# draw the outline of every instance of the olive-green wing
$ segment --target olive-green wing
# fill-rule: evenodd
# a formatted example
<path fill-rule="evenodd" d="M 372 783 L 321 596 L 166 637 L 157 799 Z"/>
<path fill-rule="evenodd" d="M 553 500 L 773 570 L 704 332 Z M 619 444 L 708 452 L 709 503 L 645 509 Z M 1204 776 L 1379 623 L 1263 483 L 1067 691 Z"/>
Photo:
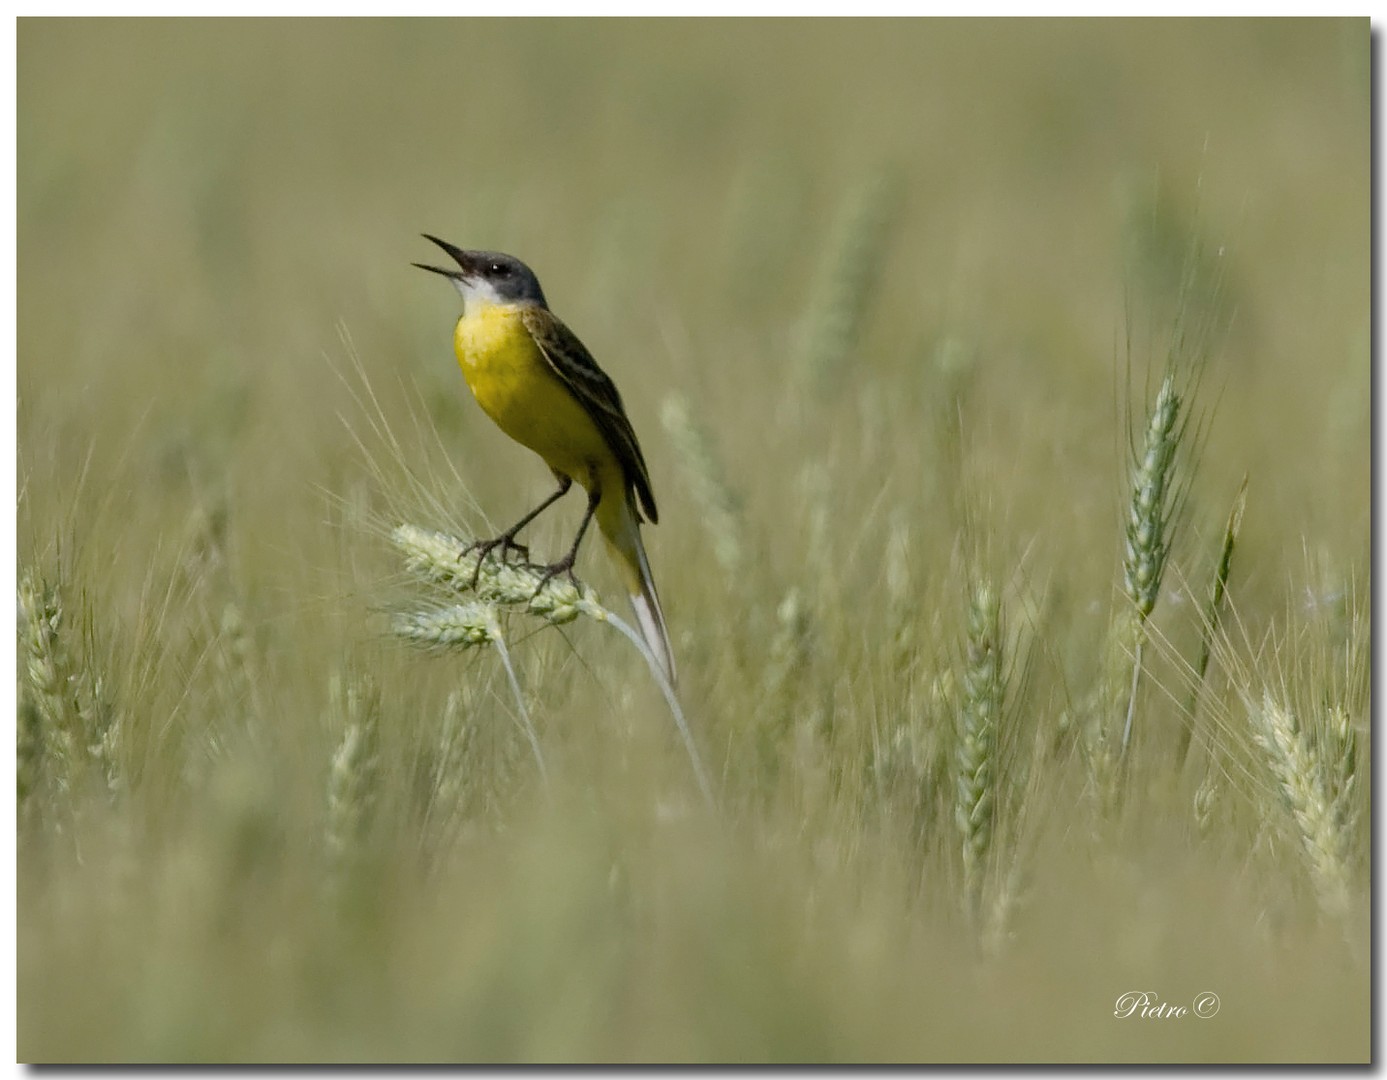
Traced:
<path fill-rule="evenodd" d="M 606 439 L 638 497 L 640 509 L 651 523 L 658 522 L 658 516 L 647 467 L 636 436 L 614 383 L 601 369 L 577 336 L 547 309 L 535 307 L 522 313 L 523 323 L 553 371 L 590 415 Z"/>

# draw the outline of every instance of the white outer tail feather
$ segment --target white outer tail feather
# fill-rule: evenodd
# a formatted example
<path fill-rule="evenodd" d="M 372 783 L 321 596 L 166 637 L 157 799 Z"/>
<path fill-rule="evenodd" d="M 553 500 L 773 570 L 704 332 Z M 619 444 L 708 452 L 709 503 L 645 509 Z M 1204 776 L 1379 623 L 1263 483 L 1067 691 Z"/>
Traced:
<path fill-rule="evenodd" d="M 637 529 L 636 536 L 636 548 L 639 560 L 641 579 L 641 591 L 630 593 L 630 601 L 642 635 L 662 667 L 671 686 L 677 682 L 672 652 L 662 611 L 644 549 Z"/>
<path fill-rule="evenodd" d="M 663 670 L 671 686 L 675 686 L 676 674 L 672 650 L 665 621 L 648 560 L 641 537 L 638 520 L 627 502 L 623 518 L 624 544 L 619 542 L 620 546 L 630 546 L 639 575 L 639 588 L 631 590 L 629 598 L 641 635 Z"/>
<path fill-rule="evenodd" d="M 598 524 L 622 570 L 640 635 L 672 688 L 676 679 L 673 655 L 662 610 L 640 533 L 639 520 L 628 491 L 627 497 L 619 501 L 604 500 L 598 508 Z"/>

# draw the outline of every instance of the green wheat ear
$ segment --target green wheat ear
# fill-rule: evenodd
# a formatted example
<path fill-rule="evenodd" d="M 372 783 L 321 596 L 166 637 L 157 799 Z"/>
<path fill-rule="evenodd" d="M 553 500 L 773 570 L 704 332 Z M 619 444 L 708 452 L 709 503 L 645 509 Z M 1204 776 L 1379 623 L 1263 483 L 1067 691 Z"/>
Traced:
<path fill-rule="evenodd" d="M 1124 652 L 1130 655 L 1130 679 L 1119 754 L 1125 757 L 1131 739 L 1149 619 L 1158 601 L 1182 498 L 1176 482 L 1176 456 L 1185 430 L 1184 403 L 1173 364 L 1166 372 L 1147 421 L 1142 449 L 1132 468 L 1130 482 L 1131 492 L 1124 530 L 1123 580 L 1126 611 L 1119 621 L 1119 638 Z"/>
<path fill-rule="evenodd" d="M 84 771 L 87 755 L 87 742 L 78 690 L 78 671 L 69 647 L 70 629 L 66 623 L 62 594 L 58 588 L 27 573 L 19 580 L 18 597 L 21 641 L 22 697 L 20 758 L 22 786 L 31 791 L 45 777 L 68 789 L 76 784 Z"/>
<path fill-rule="evenodd" d="M 1201 647 L 1193 675 L 1193 683 L 1185 712 L 1186 721 L 1180 733 L 1177 748 L 1177 767 L 1185 762 L 1192 737 L 1200 690 L 1204 682 L 1212 654 L 1214 638 L 1219 629 L 1234 550 L 1241 528 L 1247 498 L 1248 477 L 1245 473 L 1235 498 L 1226 525 L 1220 555 L 1201 617 Z"/>
<path fill-rule="evenodd" d="M 1003 705 L 1004 681 L 1000 600 L 991 582 L 983 580 L 974 585 L 969 601 L 965 659 L 957 727 L 954 821 L 960 835 L 965 893 L 970 915 L 976 920 L 980 911 L 987 857 L 992 845 L 997 804 L 998 729 Z"/>
<path fill-rule="evenodd" d="M 1173 374 L 1168 373 L 1163 380 L 1148 421 L 1143 452 L 1132 473 L 1132 494 L 1126 525 L 1123 569 L 1125 591 L 1139 622 L 1144 624 L 1156 604 L 1169 550 L 1170 500 L 1175 453 L 1178 443 L 1181 400 L 1176 390 Z"/>

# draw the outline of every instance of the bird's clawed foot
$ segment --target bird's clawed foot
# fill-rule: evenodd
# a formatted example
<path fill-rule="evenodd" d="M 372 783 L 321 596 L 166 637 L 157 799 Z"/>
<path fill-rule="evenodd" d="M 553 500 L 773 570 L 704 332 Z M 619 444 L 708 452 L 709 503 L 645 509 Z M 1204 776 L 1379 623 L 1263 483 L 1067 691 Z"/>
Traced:
<path fill-rule="evenodd" d="M 562 573 L 567 573 L 569 580 L 576 589 L 581 587 L 574 571 L 574 567 L 576 560 L 576 552 L 571 552 L 567 557 L 543 567 L 540 581 L 534 592 L 533 596 L 538 596 L 543 590 L 550 580 Z"/>
<path fill-rule="evenodd" d="M 507 553 L 512 551 L 518 553 L 522 561 L 529 562 L 529 547 L 514 540 L 514 532 L 507 532 L 493 539 L 475 541 L 463 548 L 458 557 L 459 561 L 472 554 L 476 553 L 476 562 L 470 586 L 475 589 L 479 579 L 480 569 L 487 556 L 498 547 L 501 549 L 501 561 L 505 561 Z"/>

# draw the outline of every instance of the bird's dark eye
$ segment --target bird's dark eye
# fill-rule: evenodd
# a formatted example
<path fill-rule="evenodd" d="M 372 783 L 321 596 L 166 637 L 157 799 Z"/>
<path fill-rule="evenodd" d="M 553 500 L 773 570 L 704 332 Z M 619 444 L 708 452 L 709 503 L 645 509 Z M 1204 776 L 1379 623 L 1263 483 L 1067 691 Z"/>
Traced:
<path fill-rule="evenodd" d="M 497 263 L 493 263 L 490 268 L 490 272 L 494 275 L 499 276 L 508 276 L 510 272 L 508 267 L 503 264 Z"/>

